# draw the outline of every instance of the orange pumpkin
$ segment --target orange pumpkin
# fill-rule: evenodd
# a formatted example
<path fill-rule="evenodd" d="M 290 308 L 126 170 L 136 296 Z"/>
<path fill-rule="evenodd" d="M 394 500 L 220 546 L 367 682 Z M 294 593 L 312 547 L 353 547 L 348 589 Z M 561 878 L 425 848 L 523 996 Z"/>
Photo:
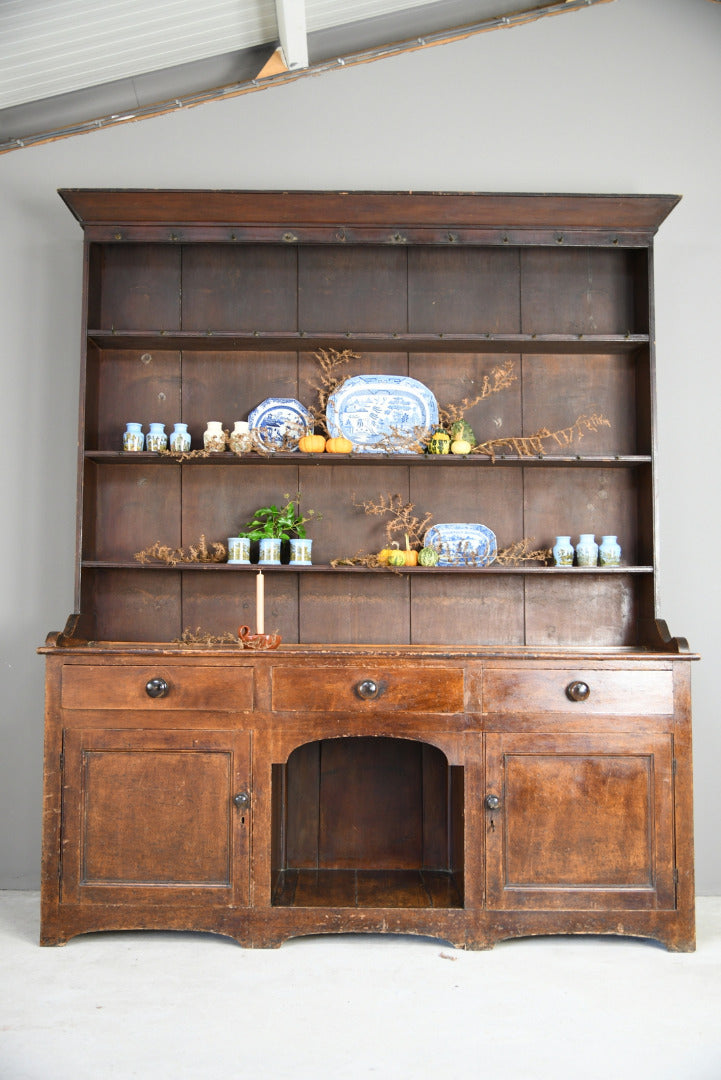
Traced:
<path fill-rule="evenodd" d="M 334 438 L 329 438 L 326 443 L 326 451 L 330 453 L 351 453 L 353 448 L 351 441 L 343 437 L 336 437 Z"/>
<path fill-rule="evenodd" d="M 326 448 L 326 441 L 323 435 L 317 434 L 309 434 L 299 438 L 298 446 L 300 451 L 310 453 L 317 453 L 324 452 Z"/>

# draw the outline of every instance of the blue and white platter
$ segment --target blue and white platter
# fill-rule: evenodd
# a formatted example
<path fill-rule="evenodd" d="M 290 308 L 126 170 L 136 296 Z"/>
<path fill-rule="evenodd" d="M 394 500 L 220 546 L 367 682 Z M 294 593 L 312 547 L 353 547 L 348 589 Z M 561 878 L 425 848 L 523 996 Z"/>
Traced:
<path fill-rule="evenodd" d="M 280 450 L 297 451 L 299 439 L 312 429 L 313 419 L 311 414 L 299 401 L 289 398 L 268 397 L 249 413 L 249 430 L 260 449 L 270 452 L 275 452 Z"/>
<path fill-rule="evenodd" d="M 326 421 L 330 437 L 344 437 L 352 441 L 354 453 L 419 453 L 422 449 L 422 441 L 428 437 L 438 422 L 438 404 L 433 394 L 423 383 L 406 376 L 371 374 L 351 377 L 329 396 L 326 408 Z"/>
<path fill-rule="evenodd" d="M 489 565 L 494 561 L 497 551 L 496 535 L 487 527 L 479 523 L 448 523 L 432 526 L 424 535 L 424 546 L 436 548 L 439 555 L 438 566 L 470 566 L 483 567 Z"/>

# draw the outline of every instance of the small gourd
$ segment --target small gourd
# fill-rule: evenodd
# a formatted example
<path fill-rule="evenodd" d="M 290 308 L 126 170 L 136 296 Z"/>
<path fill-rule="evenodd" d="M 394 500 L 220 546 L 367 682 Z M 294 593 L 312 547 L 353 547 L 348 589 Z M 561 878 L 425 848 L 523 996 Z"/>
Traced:
<path fill-rule="evenodd" d="M 452 438 L 450 449 L 452 454 L 464 456 L 470 453 L 476 444 L 475 436 L 469 424 L 464 420 L 460 420 L 453 423 L 451 432 Z"/>
<path fill-rule="evenodd" d="M 434 547 L 428 546 L 424 546 L 418 554 L 418 564 L 424 567 L 432 567 L 437 565 L 438 561 L 438 552 Z"/>
<path fill-rule="evenodd" d="M 352 442 L 344 437 L 333 437 L 335 438 L 330 438 L 326 441 L 325 448 L 328 453 L 351 453 L 353 448 Z"/>
<path fill-rule="evenodd" d="M 448 454 L 451 440 L 449 435 L 444 429 L 439 427 L 434 431 L 428 444 L 427 451 L 431 454 Z"/>
<path fill-rule="evenodd" d="M 406 545 L 404 553 L 403 551 L 405 565 L 410 567 L 418 565 L 418 552 L 410 548 L 409 536 L 405 533 L 405 543 Z"/>
<path fill-rule="evenodd" d="M 406 565 L 406 553 L 399 548 L 394 548 L 389 552 L 388 559 L 388 565 L 398 567 Z"/>
<path fill-rule="evenodd" d="M 301 452 L 312 453 L 317 453 L 324 452 L 326 448 L 326 440 L 323 435 L 310 433 L 299 438 L 298 447 Z"/>

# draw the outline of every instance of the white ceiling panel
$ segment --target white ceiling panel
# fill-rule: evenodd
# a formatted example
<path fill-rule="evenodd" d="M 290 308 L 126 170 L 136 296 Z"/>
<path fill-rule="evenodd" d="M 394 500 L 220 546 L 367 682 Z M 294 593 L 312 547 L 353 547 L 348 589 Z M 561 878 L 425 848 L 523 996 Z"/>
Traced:
<path fill-rule="evenodd" d="M 29 0 L 1 0 L 0 5 L 0 108 L 43 98 L 272 41 L 277 35 L 274 0 L 152 0 Z"/>

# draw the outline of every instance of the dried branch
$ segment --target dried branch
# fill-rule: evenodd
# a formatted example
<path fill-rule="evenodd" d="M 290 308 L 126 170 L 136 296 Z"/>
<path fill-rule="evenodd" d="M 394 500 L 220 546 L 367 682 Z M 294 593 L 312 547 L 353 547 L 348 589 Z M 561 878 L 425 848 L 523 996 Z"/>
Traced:
<path fill-rule="evenodd" d="M 423 536 L 432 523 L 432 515 L 428 513 L 421 519 L 415 515 L 415 507 L 411 502 L 404 503 L 400 494 L 380 495 L 378 500 L 366 500 L 358 503 L 353 496 L 353 505 L 363 509 L 365 513 L 374 516 L 384 516 L 389 518 L 385 525 L 385 536 L 388 543 L 399 537 L 406 538 L 411 546 L 423 546 Z"/>
<path fill-rule="evenodd" d="M 490 457 L 493 462 L 499 454 L 504 451 L 521 457 L 544 456 L 546 452 L 544 443 L 551 441 L 561 448 L 565 448 L 582 439 L 586 432 L 595 432 L 602 426 L 611 427 L 610 422 L 602 413 L 582 414 L 570 427 L 551 432 L 547 427 L 530 436 L 512 436 L 490 440 L 477 445 L 472 452 Z"/>
<path fill-rule="evenodd" d="M 496 554 L 496 562 L 504 566 L 514 566 L 531 561 L 546 562 L 551 558 L 552 552 L 549 548 L 532 549 L 533 538 L 524 538 L 513 543 Z"/>
<path fill-rule="evenodd" d="M 439 424 L 449 432 L 453 424 L 464 419 L 466 413 L 476 405 L 492 395 L 508 388 L 516 381 L 518 377 L 513 359 L 509 359 L 503 364 L 493 368 L 490 374 L 484 375 L 479 392 L 474 399 L 465 398 L 458 404 L 449 404 L 439 408 Z"/>
<path fill-rule="evenodd" d="M 320 384 L 314 387 L 318 395 L 318 404 L 310 407 L 315 426 L 320 432 L 328 436 L 326 417 L 326 409 L 329 396 L 343 385 L 350 375 L 340 375 L 339 370 L 351 360 L 360 359 L 360 355 L 350 349 L 338 350 L 334 348 L 316 350 L 313 355 L 320 368 Z"/>
<path fill-rule="evenodd" d="M 213 542 L 209 548 L 205 535 L 201 534 L 200 540 L 186 551 L 183 547 L 174 548 L 156 541 L 144 549 L 135 553 L 134 558 L 143 565 L 155 560 L 166 565 L 174 566 L 185 563 L 217 563 L 225 561 L 227 557 L 227 547 L 221 542 Z"/>

